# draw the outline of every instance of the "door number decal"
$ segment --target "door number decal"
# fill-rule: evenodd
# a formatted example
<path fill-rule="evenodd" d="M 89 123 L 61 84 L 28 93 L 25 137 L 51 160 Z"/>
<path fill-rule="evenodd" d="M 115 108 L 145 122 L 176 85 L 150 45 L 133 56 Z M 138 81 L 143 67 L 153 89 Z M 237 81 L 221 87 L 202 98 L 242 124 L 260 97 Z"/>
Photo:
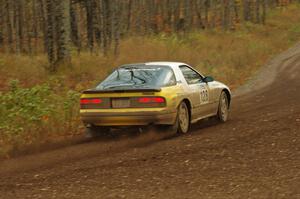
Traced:
<path fill-rule="evenodd" d="M 205 86 L 201 86 L 200 91 L 200 98 L 201 104 L 206 103 L 210 102 L 209 101 L 209 94 L 208 90 Z"/>

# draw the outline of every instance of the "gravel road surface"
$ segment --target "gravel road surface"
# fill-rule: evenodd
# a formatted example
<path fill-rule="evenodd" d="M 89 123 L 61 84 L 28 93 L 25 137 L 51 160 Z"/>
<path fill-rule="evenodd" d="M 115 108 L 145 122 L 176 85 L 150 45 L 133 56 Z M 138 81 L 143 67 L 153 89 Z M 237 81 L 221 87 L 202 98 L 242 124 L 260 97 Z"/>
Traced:
<path fill-rule="evenodd" d="M 282 198 L 293 199 L 300 198 L 300 44 L 276 57 L 265 67 L 259 73 L 251 82 L 237 91 L 233 100 L 229 121 L 224 124 L 217 124 L 213 121 L 203 121 L 193 126 L 191 134 L 180 136 L 173 136 L 151 132 L 134 138 L 103 139 L 91 141 L 85 141 L 69 146 L 40 153 L 23 156 L 0 162 L 0 198 L 102 198 L 198 198 Z"/>

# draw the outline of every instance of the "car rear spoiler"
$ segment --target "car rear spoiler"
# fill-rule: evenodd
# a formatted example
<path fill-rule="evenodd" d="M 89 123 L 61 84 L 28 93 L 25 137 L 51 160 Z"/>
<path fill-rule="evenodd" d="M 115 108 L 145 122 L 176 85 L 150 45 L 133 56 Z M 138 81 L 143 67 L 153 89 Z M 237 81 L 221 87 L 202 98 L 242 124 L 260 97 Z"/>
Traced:
<path fill-rule="evenodd" d="M 104 90 L 98 90 L 94 89 L 86 90 L 81 93 L 85 94 L 90 94 L 107 93 L 124 93 L 141 92 L 160 92 L 161 90 L 161 88 L 135 88 L 133 89 L 120 89 Z"/>

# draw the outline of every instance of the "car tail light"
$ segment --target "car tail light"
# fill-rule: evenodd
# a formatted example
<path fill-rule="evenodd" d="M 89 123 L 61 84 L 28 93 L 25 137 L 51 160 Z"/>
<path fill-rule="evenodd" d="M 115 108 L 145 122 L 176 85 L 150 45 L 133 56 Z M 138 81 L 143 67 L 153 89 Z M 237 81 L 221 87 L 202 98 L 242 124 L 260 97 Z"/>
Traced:
<path fill-rule="evenodd" d="M 142 98 L 138 98 L 138 102 L 141 103 L 165 103 L 165 99 L 162 97 L 140 97 Z"/>
<path fill-rule="evenodd" d="M 86 98 L 85 99 L 81 99 L 80 102 L 81 105 L 94 104 L 101 104 L 102 102 L 102 100 L 97 98 L 92 98 L 94 99 L 88 98 L 90 99 Z"/>
<path fill-rule="evenodd" d="M 161 107 L 165 107 L 166 105 L 166 99 L 163 97 L 150 96 L 146 96 L 144 97 L 137 97 L 132 99 L 132 104 L 131 104 L 134 109 L 134 107 L 139 108 L 148 108 Z"/>

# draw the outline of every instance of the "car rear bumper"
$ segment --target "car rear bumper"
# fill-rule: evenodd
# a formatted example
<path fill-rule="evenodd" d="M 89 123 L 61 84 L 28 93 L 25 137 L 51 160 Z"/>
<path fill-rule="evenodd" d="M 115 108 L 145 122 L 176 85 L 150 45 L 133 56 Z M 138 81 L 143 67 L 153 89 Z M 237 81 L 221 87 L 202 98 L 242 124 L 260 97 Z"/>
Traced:
<path fill-rule="evenodd" d="M 146 112 L 111 112 L 96 112 L 81 110 L 80 113 L 82 121 L 86 124 L 90 124 L 98 126 L 137 126 L 153 124 L 159 124 L 170 125 L 175 123 L 176 116 L 176 112 L 166 112 L 168 111 L 160 112 L 156 111 Z"/>

